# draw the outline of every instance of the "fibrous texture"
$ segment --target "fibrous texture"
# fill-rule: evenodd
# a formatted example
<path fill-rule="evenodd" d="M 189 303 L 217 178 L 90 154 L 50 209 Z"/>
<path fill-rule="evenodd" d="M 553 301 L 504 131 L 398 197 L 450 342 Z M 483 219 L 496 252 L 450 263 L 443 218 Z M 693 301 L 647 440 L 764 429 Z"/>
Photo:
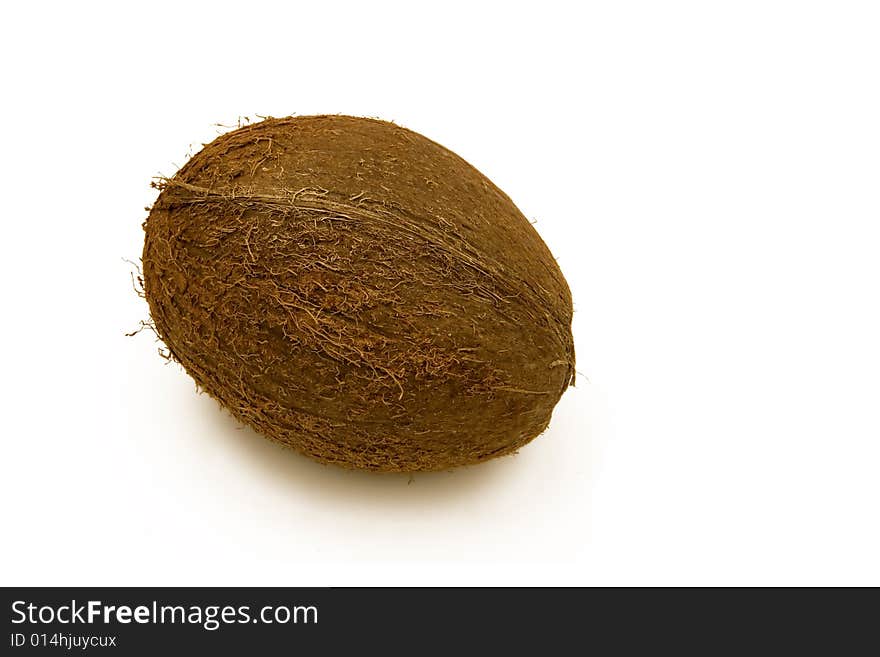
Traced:
<path fill-rule="evenodd" d="M 155 328 L 171 353 L 198 383 L 234 415 L 263 434 L 323 462 L 379 471 L 439 470 L 475 463 L 516 450 L 546 429 L 554 406 L 574 377 L 571 293 L 553 257 L 530 223 L 503 192 L 459 156 L 418 134 L 385 121 L 341 116 L 308 116 L 263 121 L 222 135 L 193 157 L 173 178 L 159 182 L 161 192 L 145 223 L 144 286 Z"/>

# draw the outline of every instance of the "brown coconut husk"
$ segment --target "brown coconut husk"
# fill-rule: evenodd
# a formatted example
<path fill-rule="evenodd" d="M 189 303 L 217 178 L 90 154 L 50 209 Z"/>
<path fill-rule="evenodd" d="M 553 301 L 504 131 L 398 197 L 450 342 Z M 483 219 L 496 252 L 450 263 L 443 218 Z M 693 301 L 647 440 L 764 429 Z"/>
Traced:
<path fill-rule="evenodd" d="M 161 192 L 145 223 L 144 286 L 156 331 L 188 373 L 237 418 L 271 438 L 325 463 L 378 471 L 438 470 L 476 463 L 517 450 L 545 430 L 556 402 L 574 379 L 571 294 L 556 262 L 534 229 L 508 197 L 465 160 L 419 134 L 387 122 L 344 116 L 308 116 L 267 120 L 229 132 L 204 147 L 172 178 L 158 182 Z"/>

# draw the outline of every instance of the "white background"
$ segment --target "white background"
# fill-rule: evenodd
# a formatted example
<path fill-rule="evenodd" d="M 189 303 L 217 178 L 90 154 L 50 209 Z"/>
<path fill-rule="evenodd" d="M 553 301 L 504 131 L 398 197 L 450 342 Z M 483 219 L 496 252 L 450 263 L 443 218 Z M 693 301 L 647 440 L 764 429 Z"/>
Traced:
<path fill-rule="evenodd" d="M 404 3 L 11 3 L 0 22 L 2 154 L 2 422 L 0 583 L 25 585 L 641 584 L 880 584 L 880 187 L 880 17 L 876 2 L 740 2 Z M 343 113 L 392 119 L 446 145 L 482 170 L 513 198 L 551 247 L 574 292 L 579 383 L 559 402 L 549 431 L 513 457 L 448 474 L 378 476 L 319 466 L 238 426 L 175 365 L 164 363 L 149 332 L 123 337 L 147 317 L 146 304 L 133 293 L 126 259 L 139 259 L 152 175 L 173 173 L 188 155 L 240 116 Z"/>

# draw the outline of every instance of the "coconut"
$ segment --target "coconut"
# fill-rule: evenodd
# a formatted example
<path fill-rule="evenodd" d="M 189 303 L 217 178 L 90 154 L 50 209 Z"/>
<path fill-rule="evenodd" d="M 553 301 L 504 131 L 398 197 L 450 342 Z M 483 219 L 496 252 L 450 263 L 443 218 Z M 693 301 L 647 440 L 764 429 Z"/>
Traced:
<path fill-rule="evenodd" d="M 144 225 L 144 289 L 156 330 L 174 359 L 235 417 L 268 437 L 325 463 L 377 471 L 417 471 L 449 469 L 512 453 L 543 432 L 562 393 L 575 380 L 571 294 L 559 267 L 531 224 L 501 190 L 456 154 L 415 132 L 381 120 L 332 115 L 269 119 L 223 134 L 190 159 L 173 178 L 158 181 L 160 193 Z"/>

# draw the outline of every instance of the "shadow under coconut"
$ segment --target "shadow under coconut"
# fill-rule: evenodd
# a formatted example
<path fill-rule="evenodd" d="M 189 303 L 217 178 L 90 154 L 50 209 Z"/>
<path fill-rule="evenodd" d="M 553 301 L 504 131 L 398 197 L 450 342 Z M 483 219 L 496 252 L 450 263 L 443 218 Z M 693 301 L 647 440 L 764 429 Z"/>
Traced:
<path fill-rule="evenodd" d="M 479 465 L 464 467 L 449 471 L 408 473 L 380 473 L 351 470 L 336 466 L 320 464 L 292 449 L 270 441 L 251 428 L 241 423 L 212 399 L 203 396 L 212 441 L 220 441 L 229 451 L 239 453 L 244 467 L 249 466 L 258 470 L 261 477 L 271 479 L 274 486 L 293 487 L 300 493 L 321 498 L 325 502 L 341 501 L 351 505 L 352 500 L 396 506 L 422 506 L 427 501 L 447 501 L 467 496 L 473 496 L 484 487 L 497 484 L 499 480 L 514 476 L 518 461 L 523 461 L 518 455 L 499 458 Z"/>

